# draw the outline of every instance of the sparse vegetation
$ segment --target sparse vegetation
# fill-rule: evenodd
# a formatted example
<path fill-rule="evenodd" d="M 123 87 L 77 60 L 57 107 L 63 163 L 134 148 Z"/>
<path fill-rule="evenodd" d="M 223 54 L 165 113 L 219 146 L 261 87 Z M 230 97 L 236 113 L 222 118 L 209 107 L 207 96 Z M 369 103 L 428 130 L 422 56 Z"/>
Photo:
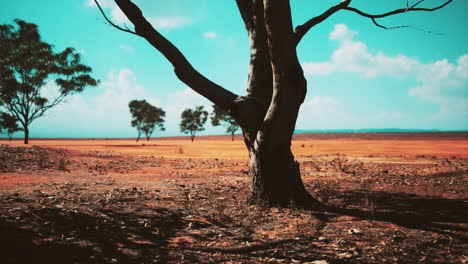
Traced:
<path fill-rule="evenodd" d="M 363 163 L 360 161 L 356 159 L 352 160 L 348 159 L 345 155 L 341 155 L 338 153 L 336 157 L 331 162 L 332 166 L 335 166 L 340 172 L 353 174 L 355 175 L 362 171 L 363 169 Z"/>
<path fill-rule="evenodd" d="M 159 262 L 168 263 L 224 262 L 271 263 L 299 261 L 306 263 L 321 259 L 333 263 L 399 263 L 403 262 L 460 263 L 466 248 L 462 232 L 458 227 L 464 219 L 468 162 L 466 158 L 452 157 L 366 155 L 364 159 L 339 154 L 340 160 L 362 161 L 362 170 L 359 174 L 345 173 L 332 163 L 338 156 L 333 154 L 300 156 L 303 170 L 307 175 L 304 179 L 308 190 L 317 194 L 318 199 L 326 205 L 323 211 L 312 211 L 294 208 L 271 208 L 248 205 L 243 197 L 249 192 L 249 178 L 242 172 L 248 169 L 247 161 L 224 159 L 173 158 L 175 148 L 169 148 L 167 154 L 171 157 L 156 157 L 144 155 L 125 155 L 117 151 L 102 152 L 91 150 L 80 152 L 38 147 L 14 147 L 0 144 L 0 170 L 7 173 L 0 176 L 0 228 L 2 232 L 0 242 L 6 250 L 4 256 L 24 263 L 32 261 L 53 263 L 86 262 L 91 259 L 100 263 L 124 262 L 129 263 Z M 32 241 L 36 241 L 29 254 L 21 254 Z M 27 184 L 21 180 L 32 176 L 34 180 Z M 312 164 L 322 168 L 317 170 Z M 50 248 L 54 255 L 48 254 Z"/>
<path fill-rule="evenodd" d="M 182 112 L 181 117 L 180 127 L 180 131 L 186 134 L 190 134 L 190 138 L 193 143 L 195 136 L 197 132 L 204 131 L 204 126 L 207 120 L 208 112 L 204 110 L 204 106 L 198 106 L 194 109 L 186 109 Z"/>
<path fill-rule="evenodd" d="M 232 134 L 231 135 L 231 140 L 234 141 L 234 135 L 236 131 L 240 128 L 235 119 L 228 114 L 218 106 L 217 105 L 213 105 L 213 111 L 211 114 L 211 122 L 213 126 L 217 126 L 221 125 L 225 127 L 226 129 L 226 133 Z"/>
<path fill-rule="evenodd" d="M 13 140 L 12 139 L 12 135 L 17 132 L 19 131 L 23 131 L 23 129 L 19 127 L 17 123 L 18 121 L 15 116 L 13 116 L 7 113 L 4 113 L 0 112 L 0 134 L 5 133 L 8 135 L 9 141 Z"/>
<path fill-rule="evenodd" d="M 132 116 L 131 125 L 136 128 L 138 132 L 138 136 L 136 140 L 138 142 L 142 134 L 144 134 L 148 142 L 155 129 L 162 131 L 165 131 L 164 124 L 165 111 L 162 109 L 154 106 L 144 100 L 131 100 L 129 106 L 130 112 Z"/>
<path fill-rule="evenodd" d="M 176 151 L 176 153 L 180 154 L 184 154 L 185 152 L 184 148 L 181 146 L 179 146 Z"/>

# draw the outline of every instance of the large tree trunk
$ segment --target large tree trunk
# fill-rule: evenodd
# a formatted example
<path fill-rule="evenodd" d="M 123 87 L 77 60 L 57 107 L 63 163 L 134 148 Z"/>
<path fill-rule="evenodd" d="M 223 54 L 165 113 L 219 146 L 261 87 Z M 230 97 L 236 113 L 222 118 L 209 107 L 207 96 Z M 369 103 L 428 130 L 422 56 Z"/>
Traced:
<path fill-rule="evenodd" d="M 299 164 L 295 161 L 290 149 L 285 149 L 276 153 L 272 152 L 263 152 L 251 154 L 251 168 L 250 173 L 252 177 L 252 190 L 248 200 L 251 203 L 278 206 L 287 206 L 291 205 L 308 206 L 314 206 L 318 204 L 306 190 L 301 178 Z"/>
<path fill-rule="evenodd" d="M 28 126 L 24 126 L 24 144 L 28 144 L 29 142 L 29 131 Z"/>
<path fill-rule="evenodd" d="M 248 200 L 252 203 L 279 206 L 285 206 L 292 205 L 305 206 L 315 208 L 320 208 L 320 203 L 309 194 L 305 188 L 301 178 L 300 169 L 299 165 L 295 160 L 291 150 L 291 143 L 300 106 L 305 95 L 306 82 L 299 67 L 292 71 L 288 69 L 289 73 L 284 72 L 277 67 L 274 71 L 279 71 L 274 80 L 275 92 L 267 114 L 254 142 L 250 142 L 248 138 L 245 138 L 246 145 L 250 150 L 250 163 L 251 167 L 250 174 L 252 178 L 252 190 Z"/>
<path fill-rule="evenodd" d="M 317 207 L 320 203 L 307 192 L 301 178 L 299 164 L 295 161 L 290 147 L 300 106 L 303 102 L 306 94 L 307 84 L 296 53 L 296 47 L 293 37 L 291 14 L 288 0 L 264 0 L 264 14 L 266 33 L 268 38 L 269 54 L 271 61 L 273 92 L 270 104 L 264 119 L 258 131 L 254 142 L 249 139 L 244 140 L 250 145 L 250 153 L 252 184 L 252 191 L 250 197 L 250 202 L 272 205 L 286 206 L 290 204 L 303 205 Z"/>

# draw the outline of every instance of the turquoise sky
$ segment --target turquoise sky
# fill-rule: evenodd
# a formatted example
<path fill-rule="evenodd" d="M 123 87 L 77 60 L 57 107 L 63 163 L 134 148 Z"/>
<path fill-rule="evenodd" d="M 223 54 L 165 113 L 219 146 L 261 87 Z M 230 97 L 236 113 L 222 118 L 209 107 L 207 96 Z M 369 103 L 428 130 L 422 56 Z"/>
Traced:
<path fill-rule="evenodd" d="M 298 51 L 308 82 L 308 93 L 297 124 L 297 129 L 314 129 L 407 128 L 453 130 L 468 130 L 468 17 L 468 0 L 455 0 L 449 6 L 436 12 L 410 13 L 380 20 L 383 25 L 411 25 L 443 35 L 428 34 L 414 29 L 386 30 L 378 28 L 369 20 L 347 11 L 341 11 L 309 32 L 300 44 Z M 94 76 L 101 80 L 101 84 L 69 98 L 66 103 L 53 109 L 44 117 L 31 124 L 31 137 L 132 137 L 137 133 L 131 128 L 127 103 L 133 99 L 146 99 L 167 111 L 166 132 L 158 134 L 164 136 L 181 135 L 178 128 L 179 116 L 184 108 L 204 105 L 211 110 L 210 103 L 193 92 L 176 78 L 169 63 L 143 39 L 119 31 L 105 24 L 97 8 L 87 0 L 14 0 L 0 0 L 0 24 L 11 24 L 15 18 L 38 24 L 43 40 L 53 44 L 58 51 L 70 46 L 81 52 L 85 62 L 93 68 Z M 248 39 L 234 0 L 180 0 L 162 1 L 140 0 L 136 2 L 157 29 L 181 49 L 196 68 L 212 80 L 238 94 L 243 94 L 247 78 L 249 55 Z M 338 2 L 330 0 L 313 1 L 291 0 L 294 24 L 302 23 Z M 379 13 L 405 6 L 405 0 L 374 1 L 370 0 L 354 0 L 350 5 L 369 12 Z M 111 0 L 101 0 L 105 10 L 116 23 L 123 24 L 125 19 Z M 205 134 L 223 134 L 223 128 L 214 128 L 208 125 Z M 54 85 L 49 85 L 44 93 L 50 96 L 54 95 Z M 441 4 L 441 0 L 427 0 L 426 6 Z"/>

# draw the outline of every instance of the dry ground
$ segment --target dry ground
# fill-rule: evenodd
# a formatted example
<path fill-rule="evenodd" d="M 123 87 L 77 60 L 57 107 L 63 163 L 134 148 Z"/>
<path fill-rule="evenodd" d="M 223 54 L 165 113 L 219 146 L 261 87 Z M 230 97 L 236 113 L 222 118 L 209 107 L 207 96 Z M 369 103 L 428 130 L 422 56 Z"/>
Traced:
<path fill-rule="evenodd" d="M 327 206 L 323 213 L 296 208 L 264 208 L 245 205 L 244 200 L 249 190 L 247 153 L 240 139 L 232 143 L 228 137 L 199 137 L 192 143 L 186 138 L 159 139 L 139 143 L 129 140 L 32 140 L 30 147 L 23 147 L 20 141 L 0 141 L 0 191 L 0 263 L 327 263 L 417 263 L 467 263 L 468 219 L 468 134 L 354 134 L 298 135 L 293 142 L 293 150 L 301 166 L 304 181 L 308 189 Z"/>

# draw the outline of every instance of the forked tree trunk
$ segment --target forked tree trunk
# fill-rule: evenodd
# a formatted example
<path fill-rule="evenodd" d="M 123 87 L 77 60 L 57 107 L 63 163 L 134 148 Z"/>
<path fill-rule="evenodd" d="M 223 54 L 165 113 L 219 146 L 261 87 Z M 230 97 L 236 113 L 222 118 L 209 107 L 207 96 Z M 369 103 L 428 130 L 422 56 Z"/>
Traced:
<path fill-rule="evenodd" d="M 148 142 L 150 140 L 152 133 L 153 132 L 149 132 L 145 133 L 145 136 Z"/>
<path fill-rule="evenodd" d="M 195 135 L 194 134 L 190 136 L 192 143 L 194 141 Z"/>
<path fill-rule="evenodd" d="M 231 140 L 234 141 L 234 131 L 232 134 Z"/>
<path fill-rule="evenodd" d="M 255 204 L 263 204 L 273 206 L 286 206 L 293 205 L 320 208 L 320 203 L 309 194 L 306 189 L 301 178 L 300 167 L 297 161 L 296 162 L 291 150 L 291 143 L 299 108 L 302 102 L 306 84 L 305 80 L 301 73 L 303 71 L 298 71 L 297 74 L 290 74 L 286 77 L 275 78 L 274 85 L 277 90 L 287 89 L 287 91 L 275 92 L 268 112 L 264 122 L 254 142 L 250 142 L 246 137 L 245 141 L 248 149 L 250 145 L 250 174 L 252 178 L 252 189 L 248 201 Z"/>
<path fill-rule="evenodd" d="M 285 0 L 270 0 L 264 2 L 264 14 L 266 33 L 268 40 L 269 53 L 273 78 L 272 83 L 273 94 L 266 114 L 258 131 L 254 142 L 248 139 L 246 141 L 250 147 L 250 156 L 252 183 L 252 190 L 249 200 L 254 203 L 262 203 L 270 205 L 286 206 L 291 204 L 317 207 L 320 203 L 307 192 L 301 178 L 299 165 L 294 159 L 291 149 L 291 142 L 297 120 L 299 109 L 305 98 L 307 85 L 302 69 L 297 57 L 295 44 L 293 36 L 292 24 L 289 1 Z"/>

